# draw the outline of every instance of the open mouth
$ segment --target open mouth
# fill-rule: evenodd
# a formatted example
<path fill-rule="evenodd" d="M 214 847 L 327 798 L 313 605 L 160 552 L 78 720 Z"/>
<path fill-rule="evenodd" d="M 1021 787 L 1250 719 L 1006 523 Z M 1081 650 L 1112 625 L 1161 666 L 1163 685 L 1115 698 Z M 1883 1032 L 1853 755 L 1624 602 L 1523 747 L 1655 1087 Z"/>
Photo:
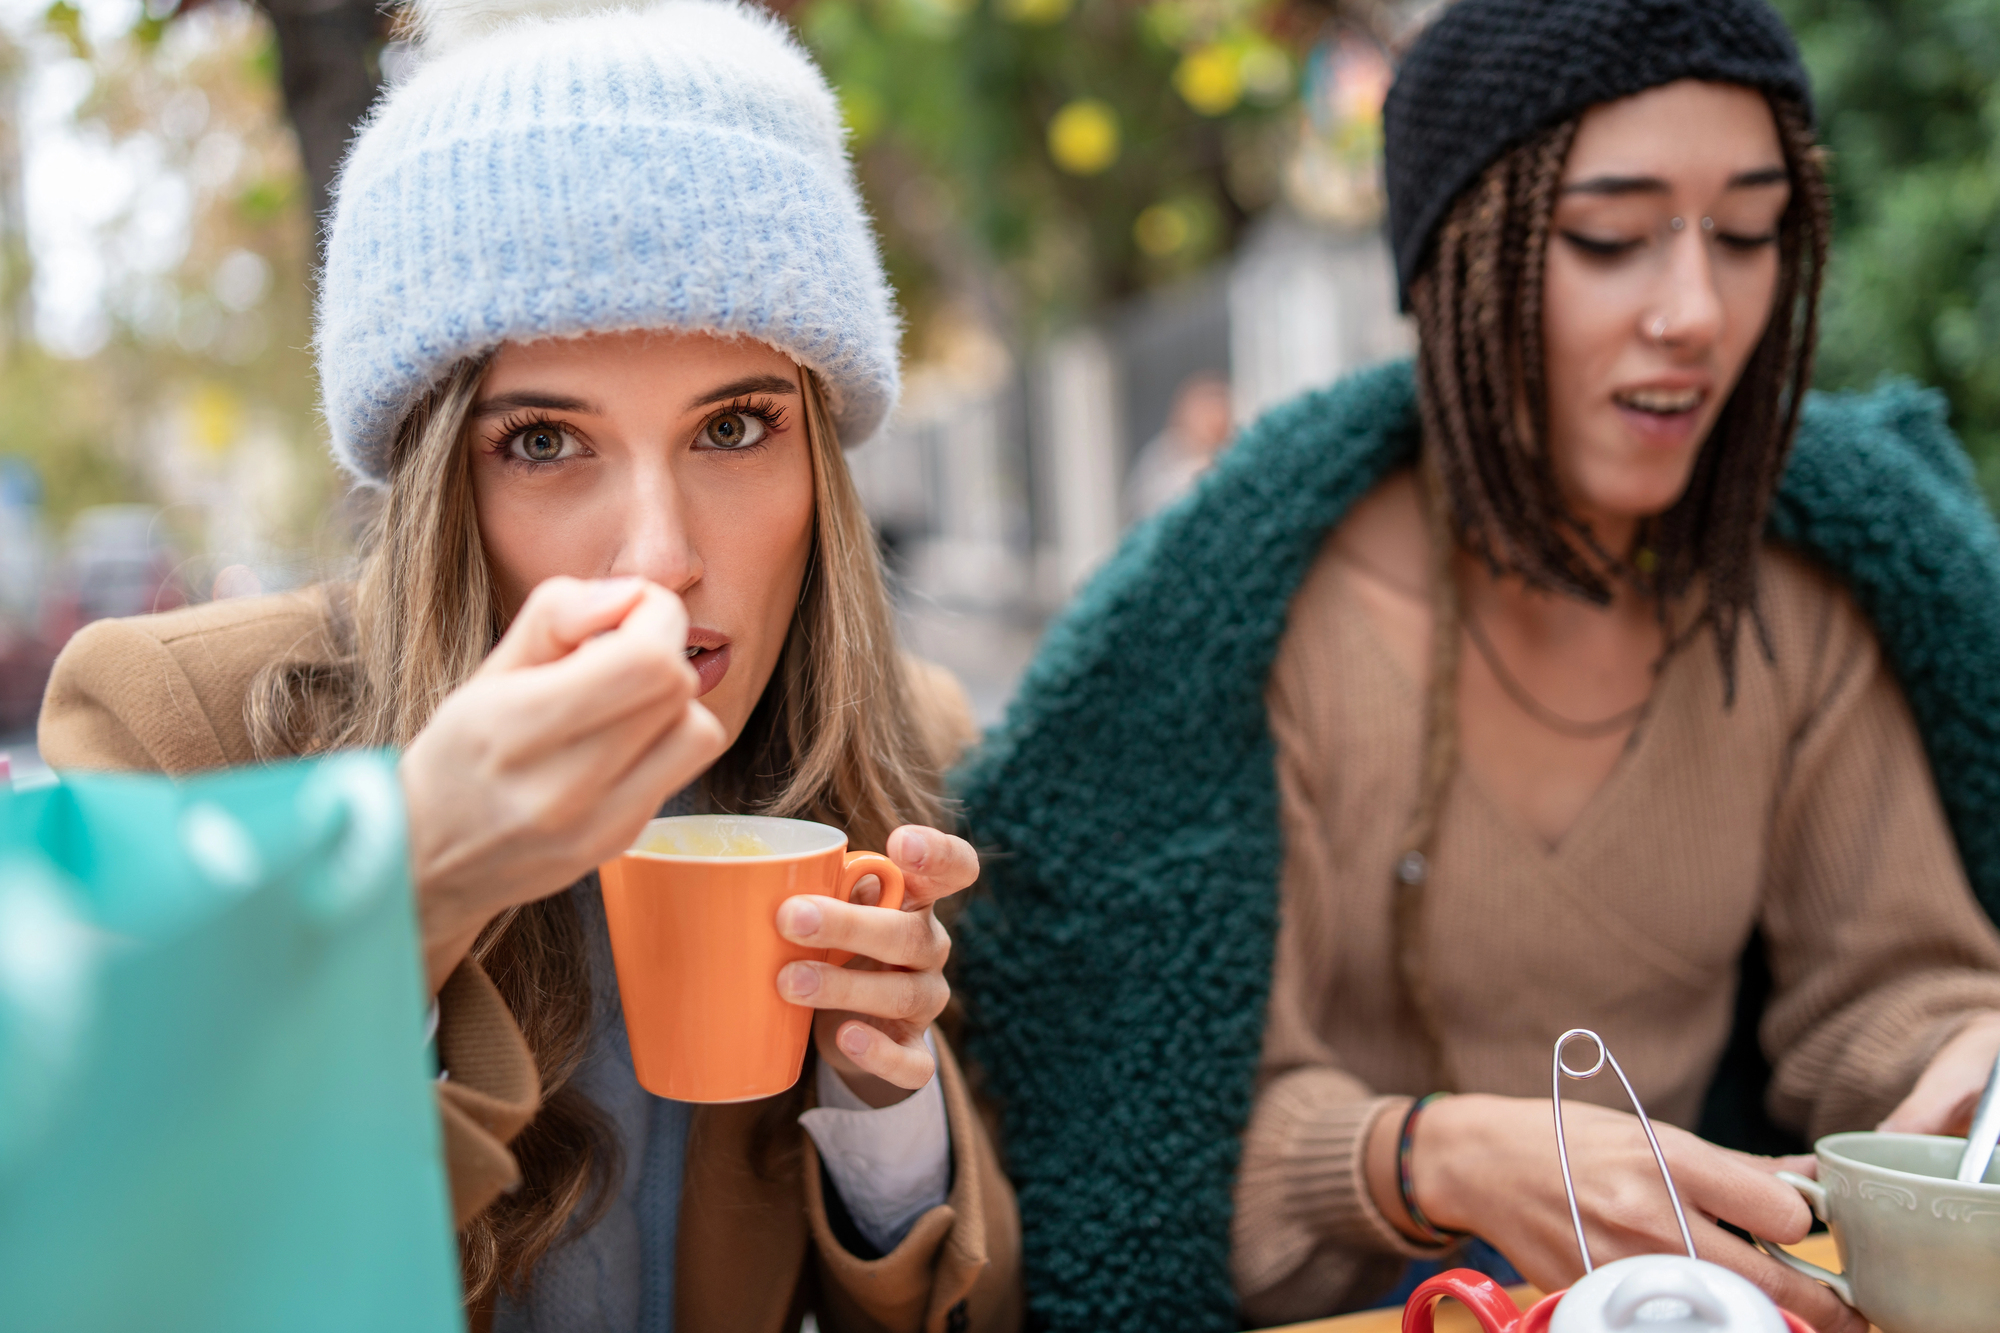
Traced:
<path fill-rule="evenodd" d="M 731 644 L 725 642 L 705 644 L 699 642 L 688 645 L 684 651 L 684 657 L 694 669 L 699 679 L 698 695 L 705 695 L 720 682 L 729 669 Z M 720 638 L 711 631 L 699 631 L 698 637 Z"/>
<path fill-rule="evenodd" d="M 1620 406 L 1649 415 L 1665 417 L 1680 416 L 1697 410 L 1705 401 L 1706 391 L 1699 388 L 1672 389 L 1644 388 L 1614 394 L 1614 399 Z"/>

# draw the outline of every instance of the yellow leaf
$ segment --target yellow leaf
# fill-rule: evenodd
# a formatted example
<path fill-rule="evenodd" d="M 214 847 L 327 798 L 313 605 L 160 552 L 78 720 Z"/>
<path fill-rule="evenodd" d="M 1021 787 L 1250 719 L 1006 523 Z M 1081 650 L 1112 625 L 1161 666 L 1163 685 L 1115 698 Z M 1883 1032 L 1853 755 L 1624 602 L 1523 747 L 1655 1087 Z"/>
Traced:
<path fill-rule="evenodd" d="M 1048 147 L 1051 157 L 1061 169 L 1071 174 L 1085 176 L 1100 173 L 1116 161 L 1120 150 L 1120 131 L 1116 114 L 1108 104 L 1095 98 L 1082 98 L 1065 105 L 1051 120 L 1048 129 Z"/>
<path fill-rule="evenodd" d="M 1242 99 L 1243 81 L 1239 58 L 1235 52 L 1224 46 L 1216 44 L 1194 49 L 1183 56 L 1172 76 L 1175 87 L 1189 106 L 1202 115 L 1219 116 L 1235 108 Z"/>
<path fill-rule="evenodd" d="M 243 406 L 237 395 L 224 386 L 204 382 L 189 395 L 186 403 L 188 436 L 193 444 L 209 455 L 219 455 L 235 443 L 242 430 Z"/>

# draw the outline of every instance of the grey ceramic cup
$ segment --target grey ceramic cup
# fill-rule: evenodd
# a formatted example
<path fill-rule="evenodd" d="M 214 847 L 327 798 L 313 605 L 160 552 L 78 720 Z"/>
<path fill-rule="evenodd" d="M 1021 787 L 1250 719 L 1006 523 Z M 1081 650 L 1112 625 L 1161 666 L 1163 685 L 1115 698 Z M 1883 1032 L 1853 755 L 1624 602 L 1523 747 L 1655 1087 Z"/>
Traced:
<path fill-rule="evenodd" d="M 1981 1184 L 1959 1184 L 1954 1178 L 1964 1139 L 1858 1131 L 1824 1137 L 1815 1144 L 1819 1181 L 1781 1171 L 1778 1177 L 1795 1187 L 1832 1232 L 1844 1270 L 1836 1275 L 1760 1241 L 1766 1253 L 1827 1286 L 1885 1333 L 1991 1333 L 2000 1328 L 2000 1158 L 1990 1167 Z"/>

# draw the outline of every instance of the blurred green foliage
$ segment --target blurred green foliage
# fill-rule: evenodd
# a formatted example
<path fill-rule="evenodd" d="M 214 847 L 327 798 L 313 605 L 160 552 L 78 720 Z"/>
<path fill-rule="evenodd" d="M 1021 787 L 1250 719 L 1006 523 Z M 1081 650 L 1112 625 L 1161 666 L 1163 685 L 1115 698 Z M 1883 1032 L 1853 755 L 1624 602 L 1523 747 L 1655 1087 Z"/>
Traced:
<path fill-rule="evenodd" d="M 125 424 L 116 405 L 106 394 L 104 365 L 54 357 L 25 342 L 0 359 L 0 457 L 16 457 L 30 464 L 41 481 L 44 515 L 59 529 L 78 511 L 92 505 L 144 498 L 148 492 L 146 480 L 129 455 L 110 445 Z"/>
<path fill-rule="evenodd" d="M 1076 315 L 1149 284 L 1193 270 L 1229 247 L 1247 218 L 1273 199 L 1297 87 L 1298 52 L 1323 13 L 1271 0 L 807 0 L 791 15 L 838 89 L 870 202 L 885 226 L 891 275 L 919 327 L 932 300 L 977 294 L 1004 323 L 1023 330 Z"/>
<path fill-rule="evenodd" d="M 1821 340 L 1819 383 L 1829 387 L 1869 385 L 1885 372 L 1901 372 L 1944 389 L 1952 401 L 1955 424 L 1977 464 L 1989 496 L 2000 500 L 2000 151 L 2000 0 L 1777 0 L 1797 34 L 1815 82 L 1823 140 L 1831 150 L 1837 231 Z"/>

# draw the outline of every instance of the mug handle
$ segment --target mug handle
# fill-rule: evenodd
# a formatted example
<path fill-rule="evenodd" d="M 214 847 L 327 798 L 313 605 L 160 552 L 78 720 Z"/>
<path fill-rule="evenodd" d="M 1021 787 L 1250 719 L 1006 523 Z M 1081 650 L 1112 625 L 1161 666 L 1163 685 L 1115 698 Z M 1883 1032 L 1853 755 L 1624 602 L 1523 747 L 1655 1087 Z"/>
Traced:
<path fill-rule="evenodd" d="M 876 875 L 882 882 L 882 897 L 877 906 L 890 910 L 899 910 L 904 899 L 905 887 L 901 869 L 886 856 L 871 852 L 849 852 L 846 857 L 836 883 L 835 896 L 842 901 L 851 901 L 854 888 L 861 878 Z M 855 956 L 851 951 L 830 949 L 826 960 L 834 966 L 843 966 Z"/>
<path fill-rule="evenodd" d="M 1436 1304 L 1444 1298 L 1456 1299 L 1470 1311 L 1483 1333 L 1514 1333 L 1521 1320 L 1521 1312 L 1503 1288 L 1490 1277 L 1469 1269 L 1452 1269 L 1427 1279 L 1415 1289 L 1404 1307 L 1401 1333 L 1434 1333 Z"/>
<path fill-rule="evenodd" d="M 1752 1236 L 1754 1243 L 1767 1255 L 1802 1275 L 1826 1285 L 1845 1303 L 1853 1308 L 1854 1302 L 1851 1286 L 1845 1277 L 1789 1253 L 1761 1238 Z M 1775 1172 L 1777 1179 L 1791 1186 L 1803 1196 L 1816 1217 L 1823 1222 L 1827 1221 L 1827 1198 L 1824 1186 L 1818 1182 L 1791 1172 Z"/>

